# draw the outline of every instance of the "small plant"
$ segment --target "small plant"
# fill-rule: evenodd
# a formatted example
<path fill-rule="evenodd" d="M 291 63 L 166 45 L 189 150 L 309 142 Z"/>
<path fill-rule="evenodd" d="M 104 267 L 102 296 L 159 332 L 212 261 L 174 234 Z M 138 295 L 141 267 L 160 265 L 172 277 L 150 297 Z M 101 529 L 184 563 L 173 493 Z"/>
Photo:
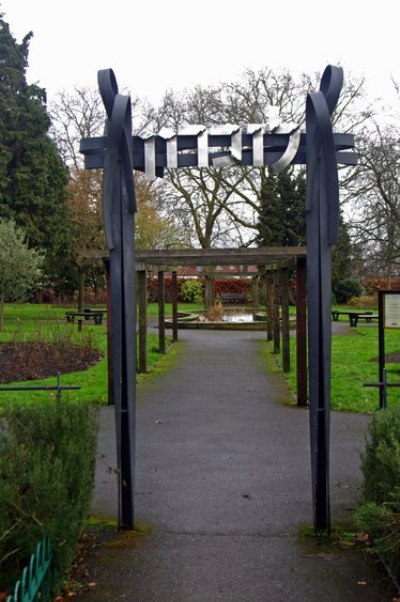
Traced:
<path fill-rule="evenodd" d="M 186 302 L 195 303 L 203 303 L 203 285 L 200 281 L 196 280 L 186 280 L 181 286 L 180 292 L 182 300 Z"/>
<path fill-rule="evenodd" d="M 362 295 L 359 297 L 353 297 L 348 301 L 348 305 L 352 307 L 356 307 L 360 309 L 364 309 L 377 308 L 377 296 L 372 296 Z"/>
<path fill-rule="evenodd" d="M 214 306 L 210 307 L 207 311 L 207 317 L 209 321 L 222 321 L 223 317 L 224 309 L 221 302 L 217 302 Z"/>

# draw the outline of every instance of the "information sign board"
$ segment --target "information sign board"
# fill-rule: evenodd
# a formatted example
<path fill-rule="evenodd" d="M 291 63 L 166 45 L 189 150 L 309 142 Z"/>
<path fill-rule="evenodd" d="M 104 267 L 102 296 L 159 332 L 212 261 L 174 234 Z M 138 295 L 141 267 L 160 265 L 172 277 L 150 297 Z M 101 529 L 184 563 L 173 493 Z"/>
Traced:
<path fill-rule="evenodd" d="M 384 329 L 400 329 L 400 291 L 396 290 L 397 291 L 384 291 Z"/>

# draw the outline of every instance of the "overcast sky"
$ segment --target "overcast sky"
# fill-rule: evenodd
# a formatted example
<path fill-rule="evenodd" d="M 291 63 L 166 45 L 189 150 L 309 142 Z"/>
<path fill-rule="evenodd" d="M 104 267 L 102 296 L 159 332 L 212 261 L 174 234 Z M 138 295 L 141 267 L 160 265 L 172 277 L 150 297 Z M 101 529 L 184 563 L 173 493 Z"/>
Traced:
<path fill-rule="evenodd" d="M 335 0 L 329 3 L 322 0 L 265 0 L 261 1 L 215 0 L 140 0 L 136 2 L 122 0 L 0 0 L 0 9 L 18 42 L 31 30 L 34 35 L 30 47 L 28 81 L 38 83 L 47 90 L 50 101 L 56 92 L 80 86 L 97 87 L 97 70 L 110 67 L 114 69 L 120 88 L 157 104 L 166 89 L 180 90 L 198 84 L 206 85 L 238 78 L 246 68 L 258 69 L 264 66 L 276 69 L 287 68 L 294 74 L 322 72 L 327 64 L 341 65 L 346 73 L 366 77 L 370 99 L 380 96 L 388 103 L 393 99 L 391 77 L 400 82 L 399 21 L 395 1 L 384 0 L 373 3 L 357 0 Z"/>

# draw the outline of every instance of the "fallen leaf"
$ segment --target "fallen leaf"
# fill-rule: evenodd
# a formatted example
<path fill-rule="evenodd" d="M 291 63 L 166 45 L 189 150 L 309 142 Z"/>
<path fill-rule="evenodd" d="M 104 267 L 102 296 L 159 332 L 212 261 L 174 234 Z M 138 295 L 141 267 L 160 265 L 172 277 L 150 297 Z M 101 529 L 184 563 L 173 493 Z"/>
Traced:
<path fill-rule="evenodd" d="M 369 537 L 368 533 L 361 533 L 357 534 L 357 541 L 369 545 Z"/>
<path fill-rule="evenodd" d="M 343 540 L 339 540 L 339 545 L 343 547 L 351 547 L 355 545 L 355 541 Z"/>
<path fill-rule="evenodd" d="M 333 553 L 321 553 L 317 555 L 322 559 L 330 561 L 335 560 L 338 558 L 338 555 Z"/>

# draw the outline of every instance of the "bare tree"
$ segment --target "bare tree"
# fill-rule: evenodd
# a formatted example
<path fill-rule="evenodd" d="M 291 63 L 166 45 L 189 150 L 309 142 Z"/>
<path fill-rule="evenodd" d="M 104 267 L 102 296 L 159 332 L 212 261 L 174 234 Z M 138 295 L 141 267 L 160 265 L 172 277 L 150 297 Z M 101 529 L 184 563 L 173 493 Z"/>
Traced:
<path fill-rule="evenodd" d="M 260 208 L 260 193 L 266 174 L 265 169 L 234 166 L 230 169 L 196 168 L 174 171 L 169 169 L 163 181 L 155 183 L 151 188 L 158 200 L 152 203 L 163 219 L 180 225 L 185 239 L 196 247 L 250 245 L 257 237 Z M 197 86 L 181 92 L 167 91 L 158 110 L 136 98 L 133 102 L 133 126 L 137 134 L 150 130 L 157 132 L 163 127 L 177 129 L 187 124 L 199 123 L 208 127 L 218 124 L 231 123 L 243 126 L 249 123 L 266 123 L 270 117 L 272 107 L 281 122 L 303 124 L 307 91 L 318 88 L 319 75 L 302 76 L 296 80 L 287 70 L 278 72 L 265 68 L 258 71 L 247 70 L 239 80 L 208 87 Z M 98 93 L 85 89 L 76 89 L 73 94 L 61 93 L 51 109 L 55 135 L 67 163 L 73 166 L 71 177 L 79 179 L 83 160 L 78 150 L 81 137 L 103 135 L 104 111 Z M 349 77 L 341 95 L 334 119 L 336 129 L 344 132 L 358 130 L 372 114 L 370 108 L 363 98 L 363 80 Z M 89 202 L 100 204 L 99 178 L 95 174 Z M 352 181 L 346 170 L 342 177 L 344 185 Z M 145 224 L 143 218 L 137 223 Z"/>
<path fill-rule="evenodd" d="M 260 208 L 260 193 L 266 170 L 262 168 L 247 168 L 236 166 L 229 169 L 194 168 L 176 172 L 169 170 L 164 187 L 165 209 L 169 212 L 173 212 L 191 234 L 193 243 L 202 247 L 250 244 L 256 239 Z M 197 87 L 180 93 L 167 92 L 159 109 L 154 115 L 153 130 L 157 131 L 163 127 L 169 127 L 175 130 L 189 123 L 198 123 L 208 127 L 216 124 L 231 123 L 243 126 L 249 123 L 268 123 L 271 115 L 271 106 L 281 123 L 296 123 L 300 125 L 304 122 L 307 91 L 318 88 L 319 74 L 312 77 L 303 75 L 297 80 L 287 71 L 276 72 L 265 68 L 258 71 L 247 70 L 239 81 L 225 82 L 213 87 Z M 363 79 L 350 78 L 342 92 L 334 118 L 334 124 L 341 132 L 354 131 L 360 128 L 373 112 L 363 96 Z"/>
<path fill-rule="evenodd" d="M 375 274 L 387 277 L 398 276 L 400 269 L 400 131 L 383 126 L 374 121 L 369 129 L 364 130 L 358 141 L 359 164 L 353 176 L 347 185 L 347 200 L 349 207 L 352 237 L 359 253 L 368 264 L 369 272 L 373 270 Z"/>

